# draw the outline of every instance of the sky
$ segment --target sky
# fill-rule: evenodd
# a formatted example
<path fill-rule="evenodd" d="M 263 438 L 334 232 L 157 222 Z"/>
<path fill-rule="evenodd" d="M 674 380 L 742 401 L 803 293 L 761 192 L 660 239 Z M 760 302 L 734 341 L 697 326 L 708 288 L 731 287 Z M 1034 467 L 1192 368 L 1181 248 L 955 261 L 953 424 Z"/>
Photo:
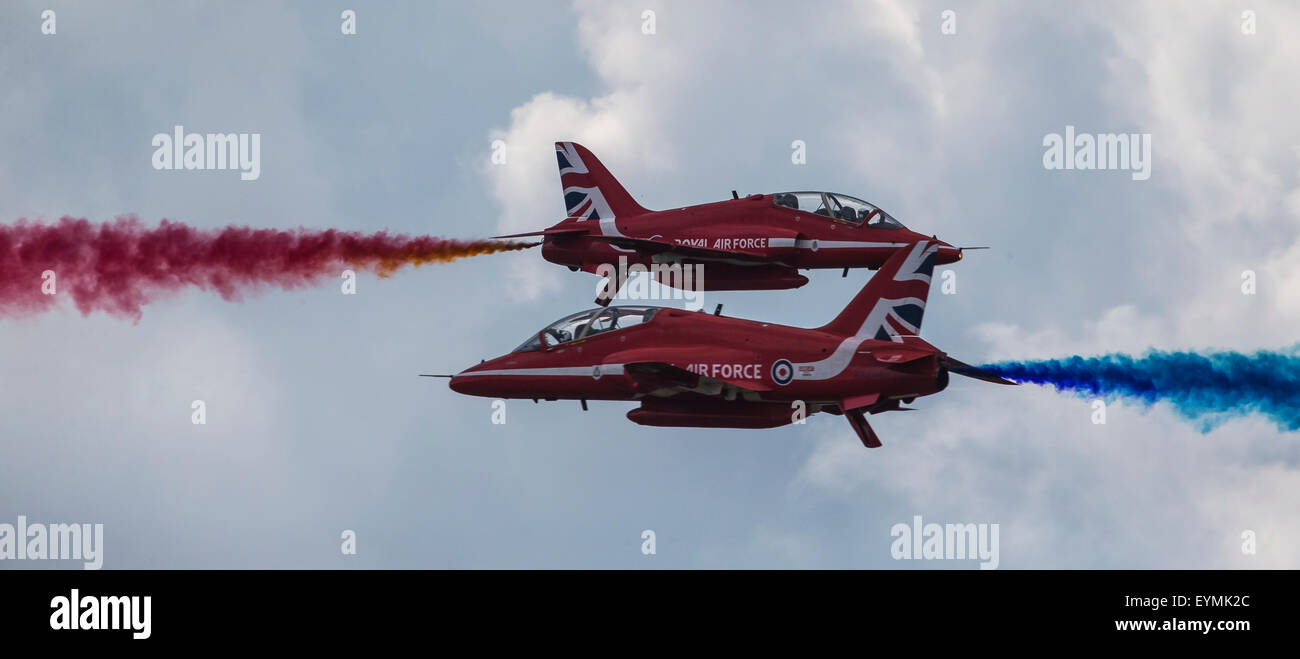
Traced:
<path fill-rule="evenodd" d="M 956 293 L 932 295 L 922 337 L 967 363 L 1165 349 L 1268 350 L 1296 345 L 1300 307 L 1300 7 L 1288 2 L 676 2 L 89 3 L 48 1 L 0 4 L 0 222 L 57 217 L 171 219 L 207 229 L 231 224 L 399 232 L 469 238 L 541 229 L 564 216 L 552 142 L 574 140 L 592 149 L 643 206 L 660 210 L 758 192 L 825 188 L 873 201 L 912 229 L 960 245 L 991 245 L 954 265 Z M 598 280 L 545 262 L 535 249 L 419 268 L 385 280 L 362 275 L 353 296 L 330 284 L 303 291 L 258 290 L 231 304 L 211 292 L 186 291 L 152 302 L 138 322 L 97 313 L 84 318 L 68 302 L 43 315 L 0 318 L 0 522 L 104 523 L 104 568 L 976 568 L 974 561 L 896 561 L 890 529 L 919 515 L 927 522 L 999 524 L 1001 568 L 1300 568 L 1300 437 L 1250 416 L 1202 433 L 1168 408 L 1109 403 L 1105 424 L 1093 424 L 1090 402 L 1032 386 L 998 387 L 967 379 L 916 403 L 921 412 L 873 417 L 885 447 L 867 452 L 842 418 L 819 414 L 803 425 L 761 431 L 639 427 L 623 417 L 633 404 L 510 401 L 505 424 L 493 424 L 491 400 L 458 395 L 418 373 L 448 373 L 511 350 L 544 324 L 591 305 Z M 817 271 L 801 290 L 706 293 L 730 315 L 799 326 L 824 324 L 861 288 L 869 273 Z M 261 176 L 153 169 L 151 137 L 179 124 L 192 131 L 261 133 Z M 1044 136 L 1075 131 L 1151 135 L 1151 178 L 1135 181 L 1128 171 L 1046 170 Z M 342 10 L 356 11 L 356 35 L 341 33 Z M 206 425 L 191 424 L 192 400 L 206 402 Z M 43 10 L 56 12 L 56 34 L 41 34 Z M 356 532 L 356 554 L 341 552 L 342 531 Z M 1256 274 L 1256 294 L 1241 293 L 1244 270 Z M 643 554 L 643 530 L 655 532 L 655 553 Z M 1255 554 L 1242 552 L 1244 531 L 1258 538 Z M 792 162 L 793 142 L 804 142 L 806 163 Z M 505 144 L 506 162 L 492 162 L 494 141 Z M 67 566 L 6 561 L 0 568 Z"/>

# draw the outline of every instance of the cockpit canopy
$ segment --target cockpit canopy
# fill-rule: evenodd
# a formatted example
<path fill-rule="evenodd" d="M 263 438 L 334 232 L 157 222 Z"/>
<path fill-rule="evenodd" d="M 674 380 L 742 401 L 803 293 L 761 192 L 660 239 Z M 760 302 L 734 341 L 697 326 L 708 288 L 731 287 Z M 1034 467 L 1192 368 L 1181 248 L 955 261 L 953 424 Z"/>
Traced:
<path fill-rule="evenodd" d="M 587 310 L 567 316 L 543 328 L 531 336 L 528 340 L 512 352 L 519 352 L 541 349 L 545 340 L 545 348 L 580 339 L 589 338 L 598 334 L 625 329 L 650 320 L 660 307 L 650 306 L 610 306 Z"/>
<path fill-rule="evenodd" d="M 773 194 L 776 205 L 824 216 L 842 222 L 875 228 L 894 229 L 904 226 L 883 210 L 863 200 L 839 193 L 809 191 L 777 193 Z"/>

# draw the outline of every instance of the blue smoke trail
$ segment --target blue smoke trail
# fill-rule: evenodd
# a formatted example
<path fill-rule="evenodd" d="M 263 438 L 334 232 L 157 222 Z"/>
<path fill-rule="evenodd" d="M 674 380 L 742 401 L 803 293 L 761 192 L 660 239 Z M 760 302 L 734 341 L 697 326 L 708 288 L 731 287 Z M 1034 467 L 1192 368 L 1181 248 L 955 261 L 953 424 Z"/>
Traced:
<path fill-rule="evenodd" d="M 1300 430 L 1300 344 L 1281 351 L 1261 351 L 1250 354 L 1234 352 L 1165 352 L 1153 350 L 1140 357 L 1121 354 L 1033 361 L 1008 361 L 979 367 L 1016 382 L 1046 385 L 1084 397 L 1116 396 L 1149 406 L 1161 401 L 1167 402 L 1182 416 L 1197 423 L 1201 432 L 1206 433 L 1230 419 L 1254 413 L 1262 414 L 1287 431 Z"/>

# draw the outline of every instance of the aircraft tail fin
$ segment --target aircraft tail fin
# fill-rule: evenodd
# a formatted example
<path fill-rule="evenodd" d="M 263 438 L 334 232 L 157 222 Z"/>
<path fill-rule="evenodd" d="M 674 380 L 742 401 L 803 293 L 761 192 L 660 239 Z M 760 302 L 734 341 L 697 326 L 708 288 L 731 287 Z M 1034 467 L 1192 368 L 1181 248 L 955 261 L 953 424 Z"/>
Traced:
<path fill-rule="evenodd" d="M 902 342 L 901 337 L 919 335 L 939 243 L 923 240 L 900 248 L 889 258 L 838 316 L 819 330 L 841 335 Z"/>
<path fill-rule="evenodd" d="M 650 212 L 637 203 L 627 191 L 610 173 L 591 151 L 576 142 L 556 142 L 555 147 L 567 216 L 585 220 L 610 220 L 616 217 L 627 217 Z"/>

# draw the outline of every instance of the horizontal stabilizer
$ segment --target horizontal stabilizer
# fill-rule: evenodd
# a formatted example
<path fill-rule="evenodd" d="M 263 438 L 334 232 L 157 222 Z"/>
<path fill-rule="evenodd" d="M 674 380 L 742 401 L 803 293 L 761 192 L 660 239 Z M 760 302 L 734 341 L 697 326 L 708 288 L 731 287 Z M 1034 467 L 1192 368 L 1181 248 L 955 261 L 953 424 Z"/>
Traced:
<path fill-rule="evenodd" d="M 885 348 L 870 351 L 871 356 L 878 362 L 888 364 L 900 364 L 914 361 L 928 357 L 934 354 L 932 350 L 926 350 L 911 348 Z"/>
<path fill-rule="evenodd" d="M 504 239 L 539 236 L 545 236 L 561 234 L 571 234 L 586 233 L 590 230 L 589 227 L 571 226 L 565 227 L 554 227 L 538 231 L 508 235 L 492 236 L 493 239 Z"/>

